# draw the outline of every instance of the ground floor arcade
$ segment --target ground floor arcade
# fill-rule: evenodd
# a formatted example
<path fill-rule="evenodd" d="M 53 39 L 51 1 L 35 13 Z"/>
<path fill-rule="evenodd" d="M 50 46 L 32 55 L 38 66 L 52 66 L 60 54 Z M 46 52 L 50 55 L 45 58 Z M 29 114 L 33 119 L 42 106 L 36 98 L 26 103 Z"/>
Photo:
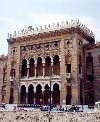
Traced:
<path fill-rule="evenodd" d="M 42 84 L 38 84 L 35 86 L 31 84 L 27 86 L 29 87 L 27 87 L 24 85 L 23 84 L 20 88 L 20 95 L 18 96 L 20 96 L 19 100 L 20 98 L 20 103 L 23 104 L 37 104 L 41 105 L 41 104 L 45 105 L 49 105 L 50 103 L 56 105 L 60 104 L 61 94 L 61 85 L 58 83 L 53 83 L 51 86 L 47 84 L 45 84 L 45 86 L 40 85 Z M 66 86 L 66 91 L 67 91 L 65 95 L 66 97 L 66 101 L 65 101 L 67 105 L 70 105 L 71 103 L 72 94 L 71 92 L 71 88 L 70 86 Z"/>

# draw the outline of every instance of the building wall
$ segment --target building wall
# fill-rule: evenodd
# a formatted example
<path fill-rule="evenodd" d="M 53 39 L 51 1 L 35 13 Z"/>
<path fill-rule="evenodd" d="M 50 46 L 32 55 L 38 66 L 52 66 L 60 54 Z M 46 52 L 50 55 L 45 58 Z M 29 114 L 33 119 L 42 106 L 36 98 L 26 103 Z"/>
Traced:
<path fill-rule="evenodd" d="M 100 80 L 100 57 L 99 59 L 100 53 L 100 43 L 98 43 L 93 46 L 87 46 L 86 49 L 85 56 L 87 56 L 89 52 L 90 54 L 91 52 L 93 59 L 93 79 L 94 77 L 93 82 L 88 82 L 86 83 L 88 87 L 89 85 L 90 88 L 87 87 L 86 88 L 86 96 L 88 99 L 88 93 L 87 93 L 89 90 L 90 89 L 90 90 L 93 89 L 94 91 L 95 102 L 96 102 L 100 100 L 100 93 L 99 95 L 100 91 L 100 82 L 99 84 Z M 91 84 L 91 87 L 90 86 Z"/>
<path fill-rule="evenodd" d="M 3 55 L 1 56 L 0 57 L 0 103 L 5 103 L 6 91 L 6 85 L 7 77 L 6 79 L 7 75 L 7 57 Z"/>

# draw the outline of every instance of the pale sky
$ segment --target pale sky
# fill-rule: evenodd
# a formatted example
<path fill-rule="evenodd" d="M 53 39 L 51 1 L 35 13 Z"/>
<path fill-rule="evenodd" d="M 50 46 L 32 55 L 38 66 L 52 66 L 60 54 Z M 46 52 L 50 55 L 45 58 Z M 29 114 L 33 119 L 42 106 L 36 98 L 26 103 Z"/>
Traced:
<path fill-rule="evenodd" d="M 7 39 L 7 34 L 9 33 L 13 34 L 15 30 L 16 31 L 17 31 L 29 26 L 38 27 L 42 25 L 42 26 L 54 23 L 72 19 L 76 19 L 77 18 L 91 30 L 94 32 L 96 41 L 100 41 L 100 0 L 0 0 L 0 55 L 4 54 L 6 55 L 8 51 L 8 47 L 6 39 Z"/>

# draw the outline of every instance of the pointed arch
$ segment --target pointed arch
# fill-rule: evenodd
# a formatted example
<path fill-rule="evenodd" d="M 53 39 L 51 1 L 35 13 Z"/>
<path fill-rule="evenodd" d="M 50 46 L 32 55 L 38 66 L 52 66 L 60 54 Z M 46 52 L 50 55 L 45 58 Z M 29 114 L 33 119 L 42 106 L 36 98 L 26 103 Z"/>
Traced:
<path fill-rule="evenodd" d="M 44 75 L 43 74 L 43 69 L 42 58 L 40 57 L 38 57 L 37 62 L 37 74 L 35 75 L 40 76 Z"/>
<path fill-rule="evenodd" d="M 51 72 L 51 59 L 48 55 L 45 59 L 45 76 L 50 76 Z"/>
<path fill-rule="evenodd" d="M 55 55 L 53 59 L 53 74 L 58 75 L 60 75 L 60 65 L 59 56 L 57 55 Z"/>
<path fill-rule="evenodd" d="M 26 102 L 26 89 L 25 85 L 23 85 L 21 86 L 20 97 L 20 102 L 21 104 L 25 104 Z"/>
<path fill-rule="evenodd" d="M 34 88 L 32 84 L 30 84 L 28 88 L 28 104 L 33 104 L 34 102 Z"/>
<path fill-rule="evenodd" d="M 53 86 L 52 101 L 52 103 L 55 105 L 60 104 L 60 93 L 59 86 L 56 82 Z"/>
<path fill-rule="evenodd" d="M 48 84 L 46 84 L 44 88 L 45 88 L 44 93 L 44 104 L 47 105 L 48 105 L 50 97 L 50 89 Z"/>
<path fill-rule="evenodd" d="M 24 59 L 22 61 L 22 74 L 21 72 L 22 76 L 21 74 L 22 77 L 27 76 L 27 61 L 28 60 Z"/>
<path fill-rule="evenodd" d="M 42 89 L 42 87 L 39 83 L 36 87 L 36 104 L 40 104 L 38 105 L 42 104 L 43 100 Z"/>
<path fill-rule="evenodd" d="M 29 64 L 29 77 L 33 77 L 35 74 L 35 62 L 33 58 L 31 58 Z"/>

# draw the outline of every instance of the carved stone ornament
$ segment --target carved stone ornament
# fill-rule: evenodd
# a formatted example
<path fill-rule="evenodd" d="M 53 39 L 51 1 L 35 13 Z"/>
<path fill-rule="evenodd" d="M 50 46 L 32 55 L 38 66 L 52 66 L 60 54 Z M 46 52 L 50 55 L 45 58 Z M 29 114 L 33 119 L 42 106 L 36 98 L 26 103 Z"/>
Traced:
<path fill-rule="evenodd" d="M 72 57 L 70 53 L 66 55 L 65 58 L 65 62 L 67 63 L 72 61 Z"/>
<path fill-rule="evenodd" d="M 52 43 L 52 49 L 55 49 L 56 50 L 60 48 L 60 42 L 58 41 L 56 41 Z"/>
<path fill-rule="evenodd" d="M 69 39 L 65 39 L 65 48 L 69 48 L 67 47 L 72 48 L 73 47 L 72 42 L 73 42 L 72 38 L 67 38 Z"/>
<path fill-rule="evenodd" d="M 45 44 L 45 50 L 50 50 L 51 46 L 51 42 L 50 44 L 49 42 Z"/>
<path fill-rule="evenodd" d="M 52 55 L 51 54 L 50 51 L 45 51 L 45 57 L 48 56 Z"/>

